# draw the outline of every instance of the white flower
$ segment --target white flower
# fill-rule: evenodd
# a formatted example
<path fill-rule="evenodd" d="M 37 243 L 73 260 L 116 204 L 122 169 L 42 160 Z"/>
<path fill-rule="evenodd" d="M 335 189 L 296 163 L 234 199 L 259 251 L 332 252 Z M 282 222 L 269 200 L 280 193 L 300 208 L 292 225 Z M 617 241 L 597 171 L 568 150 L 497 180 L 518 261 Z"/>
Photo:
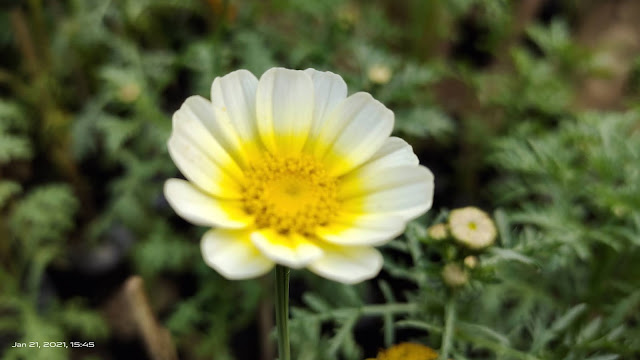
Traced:
<path fill-rule="evenodd" d="M 173 129 L 168 145 L 171 157 L 188 181 L 170 178 L 165 185 L 165 196 L 175 211 L 183 218 L 197 225 L 212 227 L 202 238 L 201 247 L 205 262 L 229 279 L 252 278 L 266 273 L 277 263 L 293 268 L 307 268 L 321 276 L 345 283 L 354 283 L 376 276 L 382 265 L 382 257 L 374 247 L 386 243 L 404 231 L 406 223 L 427 211 L 431 207 L 433 192 L 433 174 L 420 164 L 410 145 L 397 137 L 389 137 L 394 123 L 394 114 L 368 94 L 360 92 L 347 97 L 346 83 L 336 74 L 308 69 L 303 72 L 273 67 L 259 79 L 245 69 L 236 71 L 213 81 L 210 101 L 198 96 L 189 97 L 173 117 Z"/>
<path fill-rule="evenodd" d="M 497 233 L 495 226 L 492 220 L 486 213 L 479 209 L 474 207 L 466 207 L 451 211 L 449 218 L 449 229 L 454 239 L 466 246 L 472 249 L 481 249 L 492 245 L 496 239 Z"/>

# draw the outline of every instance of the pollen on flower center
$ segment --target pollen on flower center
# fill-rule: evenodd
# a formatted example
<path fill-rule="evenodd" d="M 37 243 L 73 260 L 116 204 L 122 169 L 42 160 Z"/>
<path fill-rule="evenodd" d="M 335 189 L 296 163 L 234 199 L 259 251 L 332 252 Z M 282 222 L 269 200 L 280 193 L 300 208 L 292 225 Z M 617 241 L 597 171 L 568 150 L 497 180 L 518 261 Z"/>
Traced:
<path fill-rule="evenodd" d="M 336 179 L 327 175 L 321 163 L 310 157 L 305 156 L 291 157 L 278 157 L 271 155 L 267 155 L 258 162 L 253 163 L 245 172 L 244 195 L 242 200 L 245 212 L 255 216 L 255 223 L 258 228 L 271 228 L 283 233 L 295 232 L 302 234 L 312 234 L 316 227 L 327 224 L 330 220 L 338 206 L 336 186 Z"/>

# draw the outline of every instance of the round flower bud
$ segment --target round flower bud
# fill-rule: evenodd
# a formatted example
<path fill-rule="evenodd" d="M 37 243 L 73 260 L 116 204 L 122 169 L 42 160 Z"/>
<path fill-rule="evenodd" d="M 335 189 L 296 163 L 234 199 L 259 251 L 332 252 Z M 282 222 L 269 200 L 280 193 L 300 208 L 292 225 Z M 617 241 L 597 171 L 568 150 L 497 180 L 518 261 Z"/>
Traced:
<path fill-rule="evenodd" d="M 497 231 L 493 221 L 484 211 L 474 207 L 467 207 L 451 211 L 449 218 L 449 227 L 451 234 L 455 240 L 469 248 L 476 250 L 486 248 L 494 243 L 497 235 Z"/>
<path fill-rule="evenodd" d="M 442 224 L 437 224 L 432 226 L 427 229 L 427 233 L 428 235 L 431 239 L 439 241 L 447 239 L 449 236 L 449 232 L 446 225 L 441 223 Z"/>
<path fill-rule="evenodd" d="M 119 89 L 118 96 L 121 101 L 125 103 L 131 103 L 137 100 L 141 92 L 140 86 L 136 82 L 132 82 L 123 86 Z"/>
<path fill-rule="evenodd" d="M 450 263 L 445 265 L 442 271 L 442 276 L 445 283 L 447 285 L 450 287 L 459 287 L 465 285 L 468 281 L 468 275 L 465 269 L 454 263 Z"/>
<path fill-rule="evenodd" d="M 368 76 L 370 81 L 376 84 L 385 84 L 389 82 L 392 76 L 392 71 L 387 65 L 376 64 L 369 67 L 368 72 Z"/>
<path fill-rule="evenodd" d="M 469 255 L 471 256 L 466 256 L 463 261 L 465 266 L 470 269 L 472 269 L 476 267 L 478 263 L 478 258 L 475 256 Z"/>

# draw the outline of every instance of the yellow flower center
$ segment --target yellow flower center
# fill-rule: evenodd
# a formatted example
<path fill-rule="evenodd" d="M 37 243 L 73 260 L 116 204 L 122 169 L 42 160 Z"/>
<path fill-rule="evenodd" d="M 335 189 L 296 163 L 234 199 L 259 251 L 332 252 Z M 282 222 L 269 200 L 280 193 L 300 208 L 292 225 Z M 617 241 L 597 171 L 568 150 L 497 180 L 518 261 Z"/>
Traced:
<path fill-rule="evenodd" d="M 302 234 L 313 234 L 316 227 L 324 225 L 328 223 L 338 207 L 336 179 L 328 175 L 320 162 L 308 156 L 290 157 L 278 157 L 271 155 L 267 155 L 258 162 L 252 163 L 245 173 L 243 205 L 246 212 L 255 216 L 255 222 L 258 228 L 271 228 L 283 233 L 295 232 Z"/>

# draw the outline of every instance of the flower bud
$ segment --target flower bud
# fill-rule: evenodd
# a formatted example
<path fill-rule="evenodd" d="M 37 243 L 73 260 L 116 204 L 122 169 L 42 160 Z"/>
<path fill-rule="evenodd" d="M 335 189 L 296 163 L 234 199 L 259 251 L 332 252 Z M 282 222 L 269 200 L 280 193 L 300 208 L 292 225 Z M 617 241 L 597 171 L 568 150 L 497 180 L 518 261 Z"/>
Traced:
<path fill-rule="evenodd" d="M 475 256 L 469 255 L 471 256 L 466 256 L 463 261 L 465 266 L 470 269 L 473 269 L 477 266 L 478 262 L 478 258 Z"/>
<path fill-rule="evenodd" d="M 462 267 L 455 263 L 450 263 L 445 265 L 442 271 L 442 276 L 444 281 L 446 285 L 453 288 L 458 287 L 465 285 L 468 281 L 468 273 Z"/>
<path fill-rule="evenodd" d="M 447 239 L 449 236 L 449 232 L 446 225 L 441 223 L 442 224 L 437 224 L 432 226 L 427 229 L 427 233 L 429 237 L 430 238 L 434 240 L 439 241 Z"/>
<path fill-rule="evenodd" d="M 389 82 L 392 76 L 392 70 L 386 65 L 376 64 L 369 67 L 368 72 L 368 77 L 370 81 L 376 84 L 381 84 L 379 85 L 385 84 Z"/>

